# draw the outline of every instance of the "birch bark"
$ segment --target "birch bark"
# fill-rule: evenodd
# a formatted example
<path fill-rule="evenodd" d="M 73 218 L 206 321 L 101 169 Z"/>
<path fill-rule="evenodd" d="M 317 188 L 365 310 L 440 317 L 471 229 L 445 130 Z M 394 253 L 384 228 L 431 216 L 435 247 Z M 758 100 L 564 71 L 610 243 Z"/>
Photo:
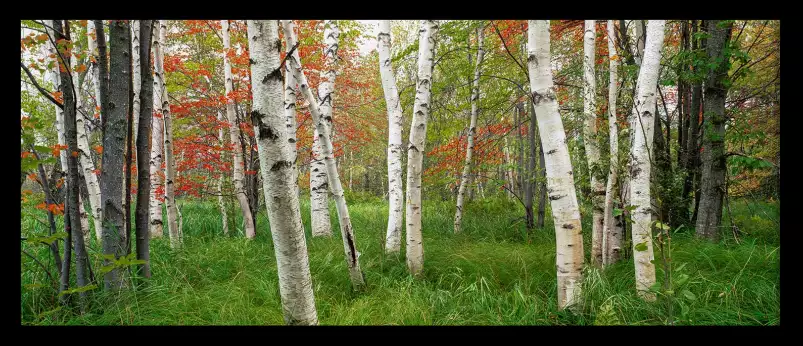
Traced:
<path fill-rule="evenodd" d="M 613 203 L 615 199 L 617 179 L 618 179 L 618 130 L 616 112 L 618 84 L 618 78 L 617 74 L 618 70 L 619 58 L 617 54 L 615 40 L 615 28 L 614 21 L 610 20 L 607 22 L 608 38 L 609 65 L 608 113 L 610 158 L 608 179 L 605 192 L 604 213 L 604 226 L 602 243 L 602 267 L 618 262 L 621 255 L 621 233 L 615 224 L 615 218 L 613 215 Z"/>
<path fill-rule="evenodd" d="M 603 233 L 605 188 L 600 165 L 600 152 L 598 142 L 598 136 L 596 106 L 595 98 L 596 94 L 595 66 L 596 38 L 596 26 L 594 20 L 586 20 L 584 34 L 584 57 L 583 62 L 584 78 L 584 116 L 585 120 L 583 138 L 591 178 L 592 202 L 592 235 L 591 264 L 602 265 L 602 243 Z"/>
<path fill-rule="evenodd" d="M 286 128 L 286 119 L 283 112 L 282 79 L 280 68 L 280 42 L 278 32 L 278 20 L 255 21 L 247 20 L 247 31 L 249 48 L 253 104 L 251 115 L 256 122 L 255 130 L 259 156 L 260 169 L 263 179 L 263 186 L 276 257 L 280 292 L 285 323 L 289 324 L 316 325 L 318 321 L 314 298 L 305 238 L 301 223 L 301 217 L 298 196 L 292 188 L 294 184 L 292 180 L 295 164 L 292 160 L 292 153 Z"/>
<path fill-rule="evenodd" d="M 574 184 L 571 162 L 562 121 L 558 109 L 551 72 L 549 22 L 545 20 L 530 20 L 528 24 L 528 63 L 532 96 L 542 144 L 545 155 L 545 163 L 548 192 L 554 221 L 556 238 L 557 293 L 559 309 L 563 309 L 578 302 L 581 296 L 582 270 L 584 259 L 580 214 Z"/>

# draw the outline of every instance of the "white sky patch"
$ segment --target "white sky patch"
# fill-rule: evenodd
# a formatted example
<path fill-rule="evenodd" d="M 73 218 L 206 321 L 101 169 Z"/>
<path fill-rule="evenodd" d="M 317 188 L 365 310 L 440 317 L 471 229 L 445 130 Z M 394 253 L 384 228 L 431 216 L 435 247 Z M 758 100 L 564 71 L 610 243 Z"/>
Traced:
<path fill-rule="evenodd" d="M 363 36 L 361 41 L 358 46 L 359 46 L 360 55 L 364 56 L 368 55 L 375 50 L 377 45 L 376 36 L 376 32 L 378 29 L 379 20 L 359 20 L 357 21 L 366 26 L 366 30 L 363 32 Z"/>

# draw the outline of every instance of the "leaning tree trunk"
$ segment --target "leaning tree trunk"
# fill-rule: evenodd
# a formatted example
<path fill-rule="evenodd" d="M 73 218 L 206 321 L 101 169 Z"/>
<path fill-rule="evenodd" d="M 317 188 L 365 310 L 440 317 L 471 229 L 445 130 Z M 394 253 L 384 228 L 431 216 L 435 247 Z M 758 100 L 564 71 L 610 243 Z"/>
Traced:
<path fill-rule="evenodd" d="M 654 258 L 651 227 L 653 210 L 651 204 L 650 178 L 653 159 L 652 149 L 654 130 L 654 112 L 656 105 L 656 91 L 661 55 L 661 49 L 663 45 L 665 20 L 650 20 L 647 26 L 647 36 L 642 64 L 639 73 L 636 99 L 632 110 L 635 136 L 632 144 L 631 155 L 632 166 L 630 173 L 630 202 L 637 208 L 633 210 L 632 218 L 633 222 L 632 235 L 633 253 L 636 279 L 636 287 L 640 296 L 647 301 L 655 301 L 655 295 L 648 290 L 655 282 L 655 268 L 652 262 Z"/>
<path fill-rule="evenodd" d="M 173 149 L 172 118 L 164 74 L 163 62 L 164 56 L 164 44 L 166 40 L 167 24 L 167 20 L 159 20 L 160 30 L 160 59 L 163 65 L 157 67 L 162 68 L 156 71 L 162 81 L 161 100 L 161 111 L 164 118 L 164 140 L 165 162 L 166 177 L 165 186 L 165 200 L 167 208 L 168 225 L 168 229 L 170 236 L 170 244 L 173 249 L 180 248 L 183 242 L 182 235 L 182 231 L 178 224 L 178 213 L 175 198 L 175 190 L 176 166 Z"/>
<path fill-rule="evenodd" d="M 331 139 L 330 128 L 325 124 L 332 119 L 325 119 L 321 113 L 304 74 L 299 60 L 292 56 L 290 62 L 296 66 L 296 78 L 300 83 L 300 88 L 304 96 L 309 102 L 309 107 L 313 122 L 318 130 L 319 139 L 322 143 L 323 157 L 326 167 L 329 184 L 336 206 L 350 279 L 355 290 L 362 290 L 365 285 L 364 275 L 360 268 L 359 258 L 360 254 L 356 247 L 356 242 L 346 201 L 333 155 L 333 145 Z"/>
<path fill-rule="evenodd" d="M 596 105 L 595 99 L 596 93 L 595 64 L 595 57 L 596 25 L 594 20 L 586 20 L 584 34 L 584 57 L 583 62 L 584 78 L 584 117 L 583 140 L 587 158 L 589 171 L 591 178 L 592 224 L 591 263 L 595 265 L 602 265 L 602 252 L 605 192 L 604 179 L 602 172 L 600 158 L 600 151 L 598 143 Z"/>
<path fill-rule="evenodd" d="M 123 166 L 126 132 L 127 127 L 126 114 L 128 110 L 130 67 L 130 29 L 127 21 L 117 20 L 110 23 L 110 58 L 108 100 L 106 107 L 106 114 L 104 115 L 102 167 L 101 178 L 101 191 L 103 210 L 103 254 L 116 259 L 125 255 L 126 249 L 124 227 L 124 212 L 122 208 Z M 106 273 L 104 281 L 106 289 L 120 289 L 123 285 L 122 272 L 118 267 Z M 104 259 L 104 266 L 112 265 L 111 259 Z"/>
<path fill-rule="evenodd" d="M 406 209 L 406 260 L 409 272 L 414 276 L 422 274 L 423 269 L 423 245 L 421 216 L 422 212 L 422 199 L 421 186 L 427 122 L 430 110 L 430 106 L 435 39 L 438 29 L 438 22 L 430 19 L 420 21 L 419 38 L 418 73 L 415 102 L 409 137 L 408 152 Z"/>
<path fill-rule="evenodd" d="M 401 234 L 403 225 L 403 207 L 402 164 L 401 160 L 402 146 L 402 134 L 403 116 L 394 74 L 391 62 L 391 33 L 389 20 L 382 20 L 379 24 L 378 42 L 377 47 L 380 63 L 380 72 L 386 103 L 388 115 L 388 189 L 389 211 L 385 248 L 386 253 L 400 253 Z"/>
<path fill-rule="evenodd" d="M 293 71 L 294 67 L 289 64 L 285 63 L 284 107 L 284 115 L 286 119 L 288 138 L 294 162 L 297 162 L 297 130 L 296 109 L 298 82 Z M 295 59 L 300 60 L 298 52 L 298 42 L 295 36 L 295 27 L 292 20 L 284 20 L 279 22 L 282 27 L 288 26 L 285 32 L 289 32 L 291 35 L 285 37 L 286 53 L 292 55 Z M 297 168 L 294 172 L 295 176 L 294 180 L 295 184 L 294 192 L 299 196 L 298 176 L 299 172 Z"/>
<path fill-rule="evenodd" d="M 252 83 L 253 109 L 251 114 L 258 123 L 254 128 L 256 134 L 261 174 L 263 178 L 263 186 L 276 257 L 280 292 L 285 322 L 289 324 L 314 325 L 318 323 L 304 232 L 300 222 L 301 217 L 298 196 L 293 189 L 295 164 L 292 160 L 292 151 L 289 144 L 285 118 L 283 113 L 282 80 L 280 69 L 280 42 L 278 34 L 278 20 L 257 21 L 247 20 L 247 27 Z"/>
<path fill-rule="evenodd" d="M 478 47 L 471 98 L 471 115 L 467 141 L 465 162 L 460 181 L 460 184 L 457 197 L 455 218 L 454 221 L 454 233 L 460 233 L 462 220 L 463 203 L 466 187 L 469 177 L 471 171 L 472 157 L 474 146 L 474 138 L 476 131 L 476 125 L 478 113 L 479 93 L 479 81 L 481 70 L 481 65 L 484 57 L 483 40 L 483 27 L 477 29 L 477 42 Z"/>
<path fill-rule="evenodd" d="M 330 218 L 328 210 L 328 191 L 327 170 L 325 166 L 323 155 L 323 145 L 321 141 L 321 131 L 316 127 L 314 131 L 313 159 L 310 165 L 311 169 L 310 180 L 311 206 L 311 224 L 313 236 L 331 236 Z M 333 21 L 325 21 L 324 38 L 325 46 L 324 51 L 325 67 L 318 90 L 318 98 L 320 102 L 321 115 L 325 121 L 324 125 L 331 131 L 332 117 L 332 97 L 334 93 L 335 69 L 337 61 L 339 30 Z M 307 101 L 311 103 L 315 101 L 311 99 Z"/>
<path fill-rule="evenodd" d="M 608 112 L 609 138 L 609 170 L 608 179 L 605 192 L 604 209 L 604 215 L 602 239 L 602 267 L 618 262 L 621 256 L 621 232 L 616 226 L 613 211 L 614 202 L 616 195 L 616 187 L 618 176 L 618 131 L 616 110 L 618 86 L 618 79 L 617 74 L 619 59 L 616 51 L 615 38 L 615 30 L 614 21 L 610 20 L 607 22 L 608 38 L 609 67 Z"/>
<path fill-rule="evenodd" d="M 543 20 L 530 20 L 528 24 L 528 63 L 532 96 L 545 158 L 547 184 L 555 228 L 556 240 L 557 288 L 558 308 L 563 309 L 579 302 L 581 296 L 582 270 L 584 259 L 580 213 L 575 190 L 571 162 L 563 126 L 558 109 L 551 73 L 549 21 Z"/>
<path fill-rule="evenodd" d="M 240 129 L 235 112 L 235 105 L 233 95 L 233 85 L 230 59 L 228 53 L 231 49 L 229 20 L 221 20 L 222 32 L 222 37 L 225 51 L 224 58 L 224 65 L 225 89 L 227 97 L 226 104 L 226 116 L 230 125 L 229 132 L 230 140 L 233 146 L 233 173 L 232 178 L 234 189 L 243 217 L 243 221 L 245 234 L 248 239 L 253 239 L 255 236 L 255 223 L 243 183 L 244 177 L 243 171 L 244 165 L 243 153 L 240 149 L 241 145 L 240 134 Z"/>
<path fill-rule="evenodd" d="M 138 269 L 140 276 L 151 277 L 149 258 L 150 253 L 149 248 L 150 237 L 149 226 L 149 207 L 151 190 L 150 175 L 150 145 L 149 138 L 153 114 L 153 76 L 151 68 L 151 48 L 153 20 L 140 20 L 139 29 L 140 40 L 139 44 L 141 60 L 138 65 L 134 64 L 134 70 L 139 69 L 141 78 L 140 83 L 139 102 L 141 107 L 135 116 L 139 118 L 136 138 L 138 179 L 137 180 L 137 204 L 135 213 L 136 251 L 137 259 L 145 261 Z"/>
<path fill-rule="evenodd" d="M 162 102 L 164 87 L 164 72 L 163 64 L 164 60 L 161 36 L 161 28 L 158 21 L 154 21 L 152 25 L 152 52 L 154 61 L 153 84 L 152 90 L 153 98 L 152 108 L 153 107 L 149 169 L 150 185 L 151 189 L 149 195 L 149 215 L 150 223 L 149 232 L 151 238 L 159 238 L 163 236 L 163 218 L 162 207 L 164 200 L 163 169 L 162 169 L 164 145 L 163 141 L 164 131 L 164 118 L 162 112 Z"/>
<path fill-rule="evenodd" d="M 76 225 L 81 226 L 79 208 L 79 193 L 78 152 L 76 122 L 76 105 L 73 81 L 70 74 L 70 60 L 72 53 L 69 48 L 57 49 L 56 52 L 58 61 L 57 66 L 60 72 L 60 82 L 59 89 L 62 94 L 64 107 L 63 118 L 63 130 L 67 148 L 67 152 L 71 154 L 67 156 L 67 193 L 65 218 L 69 218 L 71 228 L 70 232 L 75 254 L 76 266 L 76 280 L 78 288 L 86 286 L 89 282 L 87 268 L 87 255 L 82 232 L 74 232 Z M 68 21 L 64 21 L 65 25 L 59 20 L 52 20 L 54 35 L 53 40 L 57 42 L 61 40 L 71 41 Z M 87 292 L 80 292 L 82 310 L 86 301 Z"/>
<path fill-rule="evenodd" d="M 725 184 L 726 174 L 726 161 L 724 141 L 725 131 L 725 104 L 728 88 L 728 77 L 730 53 L 726 48 L 731 36 L 732 21 L 728 21 L 723 24 L 718 20 L 705 20 L 706 25 L 709 36 L 706 49 L 708 60 L 717 64 L 715 69 L 709 70 L 705 86 L 705 97 L 704 112 L 706 119 L 706 126 L 703 131 L 702 146 L 702 161 L 700 193 L 701 194 L 696 222 L 696 236 L 717 241 L 722 217 L 723 197 L 727 193 Z"/>

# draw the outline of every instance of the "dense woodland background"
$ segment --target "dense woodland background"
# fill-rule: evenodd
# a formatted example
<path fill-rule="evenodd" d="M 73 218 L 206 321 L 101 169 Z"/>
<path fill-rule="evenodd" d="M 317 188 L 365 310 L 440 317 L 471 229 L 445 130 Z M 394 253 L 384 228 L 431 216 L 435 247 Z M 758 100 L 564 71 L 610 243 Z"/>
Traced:
<path fill-rule="evenodd" d="M 324 21 L 156 20 L 150 21 L 26 20 L 21 22 L 21 321 L 25 324 L 597 324 L 776 325 L 780 323 L 780 20 L 643 20 Z M 559 221 L 556 176 L 548 169 L 564 149 L 572 169 L 560 178 L 575 191 L 578 228 Z M 551 94 L 566 146 L 551 152 L 552 134 L 541 132 Z M 641 205 L 629 199 L 640 168 L 636 161 L 650 166 L 646 192 L 651 202 Z M 571 270 L 579 282 L 562 283 L 564 245 L 580 247 Z M 420 200 L 410 199 L 410 181 L 420 172 Z M 649 139 L 647 161 L 640 160 L 637 137 Z M 538 78 L 534 66 L 546 60 L 551 76 Z M 643 84 L 646 65 L 653 66 L 656 84 Z M 651 267 L 652 281 L 644 286 L 642 267 Z M 536 92 L 547 79 L 554 83 L 546 94 Z M 571 230 L 577 245 L 560 237 Z M 638 220 L 641 210 L 646 210 L 647 227 Z M 653 264 L 639 267 L 642 253 Z M 611 151 L 612 128 L 618 140 Z"/>

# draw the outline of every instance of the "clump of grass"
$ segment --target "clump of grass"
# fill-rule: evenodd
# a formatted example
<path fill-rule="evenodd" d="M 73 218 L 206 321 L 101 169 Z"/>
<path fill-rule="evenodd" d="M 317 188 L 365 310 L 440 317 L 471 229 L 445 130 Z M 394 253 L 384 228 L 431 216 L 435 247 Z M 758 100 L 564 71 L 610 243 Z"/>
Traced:
<path fill-rule="evenodd" d="M 388 204 L 374 200 L 349 205 L 362 267 L 369 287 L 362 293 L 351 292 L 335 208 L 330 206 L 333 236 L 329 238 L 312 238 L 309 233 L 309 200 L 301 204 L 319 321 L 325 325 L 570 325 L 614 324 L 635 325 L 666 324 L 667 304 L 644 302 L 636 296 L 632 260 L 628 258 L 604 270 L 587 267 L 584 277 L 583 305 L 574 311 L 557 311 L 554 233 L 549 219 L 544 230 L 525 231 L 519 205 L 503 200 L 476 201 L 467 205 L 461 234 L 453 234 L 454 202 L 424 201 L 423 226 L 425 263 L 423 277 L 414 280 L 406 271 L 403 242 L 401 255 L 387 255 L 383 253 Z M 28 288 L 24 285 L 45 284 L 43 273 L 24 255 L 22 267 L 22 318 L 25 323 L 67 325 L 254 325 L 283 324 L 273 248 L 264 211 L 258 213 L 257 238 L 250 242 L 237 232 L 242 216 L 229 214 L 230 235 L 224 238 L 216 203 L 188 202 L 183 205 L 185 245 L 180 251 L 171 250 L 167 238 L 151 240 L 152 279 L 137 281 L 137 289 L 111 293 L 94 290 L 89 311 L 82 315 L 67 309 L 42 315 L 58 306 L 47 287 Z M 685 270 L 690 276 L 689 290 L 697 295 L 678 324 L 701 325 L 771 325 L 780 323 L 779 261 L 778 229 L 751 229 L 747 207 L 733 207 L 734 217 L 747 230 L 739 244 L 726 240 L 716 244 L 697 240 L 689 233 L 673 237 L 673 264 L 687 263 Z M 23 218 L 23 234 L 47 232 L 37 221 Z M 39 258 L 48 258 L 47 249 L 24 246 Z M 92 243 L 91 257 L 99 264 L 98 244 Z M 769 213 L 773 207 L 761 206 Z"/>

